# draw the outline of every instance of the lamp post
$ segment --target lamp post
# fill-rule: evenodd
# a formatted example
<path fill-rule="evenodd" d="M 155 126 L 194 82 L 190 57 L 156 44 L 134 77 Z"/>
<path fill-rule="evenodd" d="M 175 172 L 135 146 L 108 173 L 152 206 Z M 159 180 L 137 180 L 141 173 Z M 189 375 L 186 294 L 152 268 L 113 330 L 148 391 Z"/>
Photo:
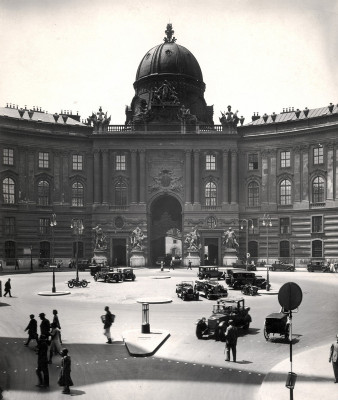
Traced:
<path fill-rule="evenodd" d="M 248 270 L 248 244 L 249 228 L 249 224 L 251 220 L 251 229 L 253 229 L 253 220 L 251 219 L 242 219 L 240 222 L 240 229 L 243 230 L 244 226 L 243 227 L 243 223 L 245 223 L 246 231 L 246 270 Z"/>
<path fill-rule="evenodd" d="M 266 227 L 267 246 L 267 281 L 266 290 L 268 291 L 270 290 L 269 273 L 269 229 L 272 225 L 271 218 L 269 214 L 264 214 L 263 218 L 262 219 L 262 225 Z"/>
<path fill-rule="evenodd" d="M 50 223 L 52 235 L 52 264 L 53 278 L 52 293 L 54 293 L 56 292 L 55 281 L 55 271 L 54 256 L 55 240 L 54 229 L 57 224 L 56 218 L 56 214 L 54 213 L 53 212 Z"/>
<path fill-rule="evenodd" d="M 82 220 L 78 219 L 72 219 L 71 224 L 71 226 L 70 226 L 76 236 L 76 278 L 77 282 L 79 280 L 78 261 L 78 248 L 79 236 L 82 235 L 84 228 L 84 226 Z"/>
<path fill-rule="evenodd" d="M 32 252 L 33 247 L 31 244 L 30 249 L 30 269 L 32 273 L 33 271 L 33 267 Z"/>
<path fill-rule="evenodd" d="M 293 266 L 295 270 L 295 250 L 296 248 L 294 243 L 292 244 L 293 258 Z"/>

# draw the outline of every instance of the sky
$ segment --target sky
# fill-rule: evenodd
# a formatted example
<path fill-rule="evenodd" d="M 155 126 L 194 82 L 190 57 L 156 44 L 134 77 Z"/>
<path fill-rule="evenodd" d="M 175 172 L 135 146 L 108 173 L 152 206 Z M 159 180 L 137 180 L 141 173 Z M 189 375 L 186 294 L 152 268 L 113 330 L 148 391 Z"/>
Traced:
<path fill-rule="evenodd" d="M 123 124 L 125 120 L 125 106 L 130 104 L 134 94 L 133 85 L 139 63 L 149 49 L 162 43 L 167 23 L 172 23 L 177 43 L 189 49 L 199 62 L 206 87 L 205 98 L 208 105 L 214 105 L 214 122 L 219 124 L 219 118 L 228 105 L 245 117 L 245 123 L 249 123 L 254 112 L 271 114 L 282 112 L 283 108 L 315 108 L 338 102 L 338 0 L 141 0 L 0 0 L 0 108 L 10 103 L 29 108 L 38 107 L 50 113 L 70 110 L 85 119 L 100 107 L 111 116 L 111 124 Z"/>

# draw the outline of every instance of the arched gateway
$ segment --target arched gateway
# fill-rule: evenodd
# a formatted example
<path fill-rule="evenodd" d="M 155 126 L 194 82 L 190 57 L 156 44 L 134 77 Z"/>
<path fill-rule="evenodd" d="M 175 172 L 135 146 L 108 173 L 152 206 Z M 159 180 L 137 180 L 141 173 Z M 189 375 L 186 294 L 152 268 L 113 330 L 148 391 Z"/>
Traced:
<path fill-rule="evenodd" d="M 154 265 L 159 257 L 182 256 L 182 207 L 179 201 L 174 196 L 167 194 L 162 194 L 154 199 L 150 204 L 148 224 L 149 228 L 150 261 Z"/>

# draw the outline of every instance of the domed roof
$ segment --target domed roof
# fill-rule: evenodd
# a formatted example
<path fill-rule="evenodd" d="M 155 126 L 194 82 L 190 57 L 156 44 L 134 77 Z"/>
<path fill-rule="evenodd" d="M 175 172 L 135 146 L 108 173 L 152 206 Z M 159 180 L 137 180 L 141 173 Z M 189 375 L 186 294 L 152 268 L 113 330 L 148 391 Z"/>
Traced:
<path fill-rule="evenodd" d="M 185 76 L 201 82 L 203 82 L 202 72 L 198 62 L 192 53 L 184 47 L 175 43 L 176 39 L 171 35 L 175 32 L 171 29 L 171 24 L 168 24 L 166 32 L 167 36 L 162 44 L 155 46 L 146 53 L 139 65 L 136 76 L 136 82 L 143 78 L 158 74 L 171 74 Z"/>

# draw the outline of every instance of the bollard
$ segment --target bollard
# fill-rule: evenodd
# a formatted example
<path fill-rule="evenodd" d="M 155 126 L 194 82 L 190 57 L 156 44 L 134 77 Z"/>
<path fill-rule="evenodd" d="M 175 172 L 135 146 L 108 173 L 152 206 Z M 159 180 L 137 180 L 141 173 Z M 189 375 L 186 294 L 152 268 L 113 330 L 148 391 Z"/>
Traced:
<path fill-rule="evenodd" d="M 149 314 L 149 303 L 142 303 L 142 322 L 141 333 L 145 334 L 150 333 Z"/>
<path fill-rule="evenodd" d="M 2 297 L 2 282 L 0 279 L 0 297 Z"/>

